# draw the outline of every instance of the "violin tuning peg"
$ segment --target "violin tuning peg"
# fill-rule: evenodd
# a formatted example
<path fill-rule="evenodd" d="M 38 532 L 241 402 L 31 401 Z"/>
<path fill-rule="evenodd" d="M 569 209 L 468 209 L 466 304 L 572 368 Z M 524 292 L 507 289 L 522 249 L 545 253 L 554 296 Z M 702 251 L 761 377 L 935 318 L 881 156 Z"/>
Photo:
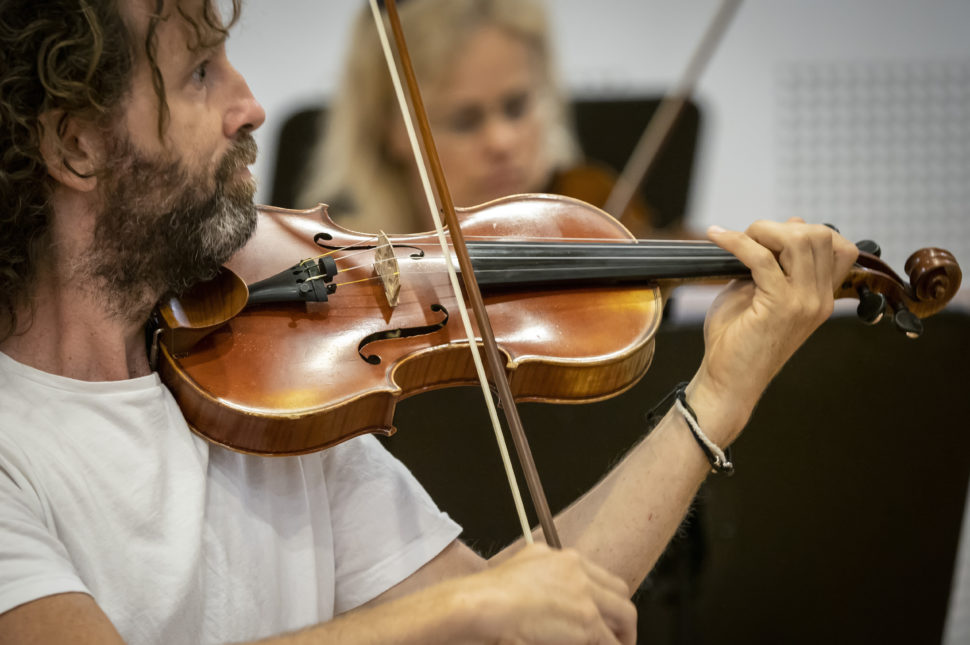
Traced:
<path fill-rule="evenodd" d="M 873 325 L 879 322 L 883 317 L 887 305 L 887 301 L 884 295 L 872 291 L 864 285 L 858 289 L 859 297 L 859 304 L 857 308 L 857 314 L 861 320 L 867 324 Z"/>
<path fill-rule="evenodd" d="M 877 257 L 881 257 L 881 248 L 875 241 L 869 240 L 862 240 L 856 244 L 859 251 L 873 255 Z"/>
<path fill-rule="evenodd" d="M 896 326 L 901 332 L 905 333 L 907 337 L 915 339 L 919 337 L 923 331 L 923 325 L 920 319 L 905 307 L 899 307 L 896 312 L 893 319 Z"/>

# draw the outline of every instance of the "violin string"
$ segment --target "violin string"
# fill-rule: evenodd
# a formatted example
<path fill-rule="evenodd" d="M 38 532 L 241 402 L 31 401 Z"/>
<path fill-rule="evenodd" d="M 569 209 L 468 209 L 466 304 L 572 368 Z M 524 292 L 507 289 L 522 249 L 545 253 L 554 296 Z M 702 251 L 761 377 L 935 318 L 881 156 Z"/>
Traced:
<path fill-rule="evenodd" d="M 547 237 L 524 240 L 516 240 L 498 236 L 480 236 L 468 238 L 479 248 L 486 248 L 490 245 L 500 247 L 513 247 L 533 243 L 544 248 L 555 248 L 558 241 L 562 244 L 558 245 L 568 250 L 574 250 L 585 244 L 609 243 L 616 244 L 617 248 L 637 248 L 654 250 L 675 249 L 685 249 L 710 250 L 716 252 L 721 248 L 711 242 L 683 240 L 640 240 L 636 243 L 618 242 L 613 238 L 593 238 Z M 345 250 L 355 251 L 335 259 L 342 260 L 351 257 L 373 253 L 375 249 L 355 249 L 357 242 L 316 256 L 311 259 L 326 257 Z M 438 244 L 433 242 L 411 243 L 397 245 L 404 248 L 424 250 L 440 248 Z M 727 256 L 729 252 L 723 251 Z M 392 243 L 392 248 L 396 245 Z"/>
<path fill-rule="evenodd" d="M 516 273 L 535 273 L 560 271 L 575 275 L 577 269 L 575 265 L 559 267 L 515 267 Z M 691 263 L 698 264 L 706 260 L 713 262 L 723 262 L 728 256 L 704 256 L 706 257 L 664 258 L 669 264 L 678 265 Z M 334 282 L 335 287 L 352 285 L 381 280 L 381 276 L 373 275 L 363 278 L 342 282 Z M 657 259 L 655 258 L 618 258 L 607 256 L 582 257 L 583 260 L 598 261 L 606 261 L 627 260 L 631 261 Z M 482 275 L 507 272 L 507 268 L 501 267 L 497 268 L 475 268 L 476 275 Z M 343 268 L 339 273 L 348 273 L 358 269 L 367 268 L 370 264 L 361 264 L 355 266 Z M 561 257 L 546 257 L 545 260 L 566 260 L 574 263 L 576 258 L 565 256 Z M 421 272 L 425 275 L 442 275 L 448 272 L 444 269 Z M 535 259 L 528 256 L 520 257 L 503 257 L 502 260 L 528 260 Z M 307 281 L 325 279 L 326 275 L 307 278 Z M 398 277 L 402 275 L 401 270 L 391 274 Z M 400 258 L 405 261 L 412 258 Z"/>
<path fill-rule="evenodd" d="M 646 244 L 630 245 L 622 245 L 623 248 L 641 248 L 645 253 L 631 256 L 618 256 L 614 253 L 600 255 L 594 254 L 579 256 L 573 255 L 544 255 L 540 257 L 526 254 L 520 255 L 505 255 L 500 259 L 508 261 L 527 261 L 539 259 L 546 261 L 562 261 L 572 263 L 574 267 L 579 262 L 623 262 L 628 264 L 640 261 L 654 261 L 660 259 L 676 264 L 693 262 L 718 261 L 733 258 L 733 255 L 710 242 L 699 242 L 694 246 L 689 246 L 692 242 L 670 244 L 666 241 L 651 241 Z M 581 243 L 566 242 L 561 244 L 542 242 L 541 247 L 545 249 L 561 248 L 573 252 L 582 247 Z M 362 249 L 339 256 L 334 260 L 341 261 L 358 256 L 373 254 L 374 249 Z M 476 243 L 475 247 L 480 249 L 491 248 L 515 248 L 517 244 L 493 243 Z M 347 272 L 371 266 L 371 261 L 346 267 L 340 268 L 339 272 Z M 690 256 L 665 256 L 664 252 L 675 249 L 681 251 L 695 251 Z M 405 245 L 410 249 L 439 248 L 436 243 Z M 344 249 L 353 249 L 354 244 L 321 255 L 320 257 L 331 255 Z M 406 256 L 396 258 L 400 261 L 412 260 L 426 262 L 424 258 L 412 258 Z M 528 268 L 523 266 L 522 270 L 548 270 L 548 268 Z M 482 271 L 494 271 L 502 269 L 482 269 Z M 571 266 L 563 268 L 571 271 Z M 474 259 L 486 259 L 480 256 Z"/>
<path fill-rule="evenodd" d="M 513 243 L 524 242 L 547 243 L 551 242 L 578 243 L 607 243 L 624 244 L 632 246 L 654 246 L 659 245 L 682 246 L 717 246 L 712 242 L 705 240 L 645 240 L 619 239 L 615 237 L 592 237 L 542 236 L 517 239 L 513 236 L 503 235 L 466 235 L 466 240 L 474 242 L 487 242 L 491 241 Z M 421 248 L 434 248 L 438 246 L 436 242 L 414 242 L 403 240 L 396 244 L 392 241 L 392 246 L 398 246 Z M 353 248 L 354 244 L 344 248 Z"/>
<path fill-rule="evenodd" d="M 614 255 L 594 255 L 578 257 L 565 255 L 561 256 L 543 256 L 539 258 L 527 255 L 511 256 L 503 256 L 499 259 L 506 261 L 527 261 L 539 259 L 546 261 L 556 260 L 571 263 L 573 266 L 564 266 L 561 270 L 574 271 L 579 262 L 609 262 L 614 263 L 624 261 L 629 264 L 639 261 L 649 261 L 661 259 L 673 264 L 699 263 L 706 261 L 722 262 L 735 256 L 725 252 L 723 254 L 709 255 L 699 255 L 683 257 L 666 257 L 662 255 L 647 255 L 627 257 L 618 257 Z M 373 265 L 369 262 L 341 268 L 339 272 L 344 273 L 369 267 Z M 552 271 L 555 267 L 516 267 L 516 271 Z M 478 268 L 475 273 L 496 272 L 506 270 L 502 268 Z M 406 257 L 397 258 L 399 263 L 408 261 L 419 262 L 425 262 L 429 260 Z M 443 269 L 424 272 L 429 274 L 446 273 Z M 325 276 L 318 276 L 310 279 L 319 279 Z M 480 257 L 476 258 L 473 254 L 473 259 L 484 260 Z M 358 280 L 342 284 L 352 284 Z"/>
<path fill-rule="evenodd" d="M 468 240 L 484 243 L 534 243 L 545 244 L 558 242 L 563 243 L 608 243 L 620 245 L 645 247 L 665 245 L 670 246 L 717 246 L 712 242 L 705 240 L 667 240 L 663 239 L 651 240 L 640 240 L 605 237 L 563 237 L 545 236 L 517 239 L 513 236 L 501 235 L 492 236 L 484 235 L 466 236 Z"/>
<path fill-rule="evenodd" d="M 355 243 L 338 248 L 329 250 L 326 252 L 310 258 L 312 260 L 317 260 L 326 257 L 345 251 L 352 250 L 357 252 L 355 253 L 349 253 L 334 260 L 343 259 L 349 256 L 352 257 L 358 254 L 364 254 L 372 252 L 376 249 L 372 248 L 364 249 L 355 249 L 361 242 L 355 242 Z M 365 239 L 361 241 L 366 244 L 369 240 L 379 241 L 379 235 L 374 235 Z"/>
<path fill-rule="evenodd" d="M 554 242 L 562 242 L 566 248 L 575 248 L 576 244 L 606 242 L 653 249 L 680 248 L 695 246 L 699 248 L 717 248 L 713 243 L 705 241 L 677 240 L 638 240 L 636 244 L 624 242 L 618 242 L 613 238 L 601 238 L 541 237 L 521 242 L 534 242 L 545 245 L 548 249 Z M 317 260 L 343 252 L 350 251 L 334 258 L 337 262 L 358 256 L 372 254 L 375 248 L 361 249 L 355 249 L 361 242 L 360 241 L 307 258 L 309 260 Z M 511 241 L 506 238 L 499 236 L 473 236 L 468 239 L 482 246 L 492 240 L 496 240 L 495 244 L 500 245 Z M 436 243 L 428 242 L 422 243 L 401 245 L 408 248 L 427 249 L 436 249 L 440 246 Z M 368 266 L 368 262 L 340 269 L 340 271 L 349 271 Z M 583 259 L 613 259 L 608 257 L 587 256 Z M 372 239 L 376 241 L 380 239 L 378 235 L 363 239 L 364 243 Z M 507 259 L 527 259 L 523 257 L 511 256 Z"/>
<path fill-rule="evenodd" d="M 705 240 L 655 240 L 627 239 L 612 237 L 587 237 L 547 236 L 531 237 L 517 241 L 514 236 L 504 235 L 466 235 L 466 239 L 470 241 L 483 241 L 487 242 L 493 240 L 501 242 L 535 242 L 539 243 L 552 242 L 583 242 L 598 243 L 596 242 L 623 244 L 641 246 L 649 246 L 661 244 L 668 244 L 672 246 L 706 245 L 715 246 L 712 242 Z"/>
<path fill-rule="evenodd" d="M 331 250 L 307 259 L 312 261 L 337 254 L 344 251 L 351 251 L 338 257 L 334 257 L 335 261 L 345 261 L 346 259 L 373 253 L 377 247 L 365 249 L 354 249 L 362 242 L 355 242 L 355 243 Z M 338 268 L 338 273 L 351 271 L 371 265 L 373 263 L 365 263 L 342 268 Z M 371 239 L 379 242 L 379 235 L 375 235 L 370 238 L 366 238 L 362 241 L 365 243 Z M 307 281 L 327 278 L 321 275 L 307 278 Z M 362 280 L 334 284 L 337 286 L 364 281 Z"/>
<path fill-rule="evenodd" d="M 382 280 L 381 276 L 369 276 L 369 277 L 342 283 L 334 283 L 335 287 L 345 286 L 355 284 L 374 281 L 378 280 Z M 391 276 L 399 276 L 401 272 L 394 272 Z M 311 279 L 318 279 L 323 276 L 319 276 Z"/>

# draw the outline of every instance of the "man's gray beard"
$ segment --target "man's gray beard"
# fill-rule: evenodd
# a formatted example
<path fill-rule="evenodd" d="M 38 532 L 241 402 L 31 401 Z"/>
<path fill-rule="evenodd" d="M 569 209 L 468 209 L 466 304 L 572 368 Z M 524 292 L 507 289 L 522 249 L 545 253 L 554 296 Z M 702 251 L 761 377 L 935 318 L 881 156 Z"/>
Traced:
<path fill-rule="evenodd" d="M 161 297 L 168 294 L 179 294 L 197 282 L 212 278 L 217 271 L 251 236 L 256 226 L 257 213 L 253 200 L 254 187 L 251 182 L 229 183 L 238 169 L 252 163 L 256 154 L 255 143 L 247 132 L 226 155 L 212 177 L 192 176 L 180 161 L 165 161 L 141 156 L 127 140 L 120 141 L 119 167 L 104 175 L 103 209 L 98 219 L 88 261 L 82 270 L 93 279 L 91 286 L 97 289 L 100 300 L 110 314 L 128 319 L 142 319 Z"/>

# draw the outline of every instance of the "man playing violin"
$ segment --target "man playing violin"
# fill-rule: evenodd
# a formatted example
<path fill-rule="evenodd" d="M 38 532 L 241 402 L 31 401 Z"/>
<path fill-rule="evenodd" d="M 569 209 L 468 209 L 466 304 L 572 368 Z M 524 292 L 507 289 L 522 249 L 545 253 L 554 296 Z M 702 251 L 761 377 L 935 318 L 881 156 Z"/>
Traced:
<path fill-rule="evenodd" d="M 256 154 L 251 135 L 265 115 L 225 53 L 224 42 L 240 4 L 224 23 L 210 0 L 0 0 L 0 219 L 0 625 L 0 643 L 224 642 L 229 641 L 377 643 L 402 642 L 631 643 L 636 615 L 628 596 L 654 564 L 711 467 L 680 413 L 671 411 L 605 479 L 556 519 L 566 550 L 514 544 L 487 562 L 457 540 L 459 528 L 438 510 L 409 474 L 370 437 L 356 438 L 319 454 L 273 459 L 236 454 L 192 435 L 172 398 L 149 367 L 142 329 L 159 298 L 210 275 L 251 235 L 256 219 L 249 165 Z M 704 433 L 721 448 L 735 440 L 772 376 L 831 311 L 833 289 L 855 260 L 856 248 L 826 227 L 758 222 L 743 233 L 711 229 L 709 237 L 751 267 L 753 279 L 729 286 L 707 315 L 705 357 L 685 394 Z"/>

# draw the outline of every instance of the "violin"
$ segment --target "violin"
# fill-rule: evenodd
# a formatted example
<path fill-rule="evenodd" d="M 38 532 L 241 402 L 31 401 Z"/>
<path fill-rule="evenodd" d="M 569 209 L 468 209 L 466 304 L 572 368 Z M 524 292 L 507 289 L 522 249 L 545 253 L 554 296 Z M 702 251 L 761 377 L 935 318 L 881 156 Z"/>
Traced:
<path fill-rule="evenodd" d="M 289 455 L 318 451 L 363 433 L 392 434 L 394 409 L 399 400 L 429 390 L 476 383 L 467 339 L 455 316 L 457 308 L 438 241 L 429 233 L 390 236 L 359 233 L 334 224 L 322 205 L 304 212 L 262 206 L 255 236 L 215 279 L 161 304 L 156 315 L 160 328 L 158 369 L 194 431 L 233 450 L 266 455 Z M 507 197 L 460 212 L 461 227 L 516 401 L 589 402 L 612 397 L 632 387 L 648 370 L 665 301 L 677 284 L 745 277 L 750 273 L 736 258 L 708 241 L 637 240 L 618 221 L 597 208 L 568 197 L 540 194 Z M 906 261 L 907 283 L 878 257 L 878 246 L 865 242 L 857 262 L 835 294 L 839 298 L 859 298 L 859 316 L 874 324 L 888 312 L 898 328 L 912 337 L 922 332 L 921 319 L 940 311 L 959 289 L 962 273 L 951 253 L 934 247 L 916 252 Z"/>

